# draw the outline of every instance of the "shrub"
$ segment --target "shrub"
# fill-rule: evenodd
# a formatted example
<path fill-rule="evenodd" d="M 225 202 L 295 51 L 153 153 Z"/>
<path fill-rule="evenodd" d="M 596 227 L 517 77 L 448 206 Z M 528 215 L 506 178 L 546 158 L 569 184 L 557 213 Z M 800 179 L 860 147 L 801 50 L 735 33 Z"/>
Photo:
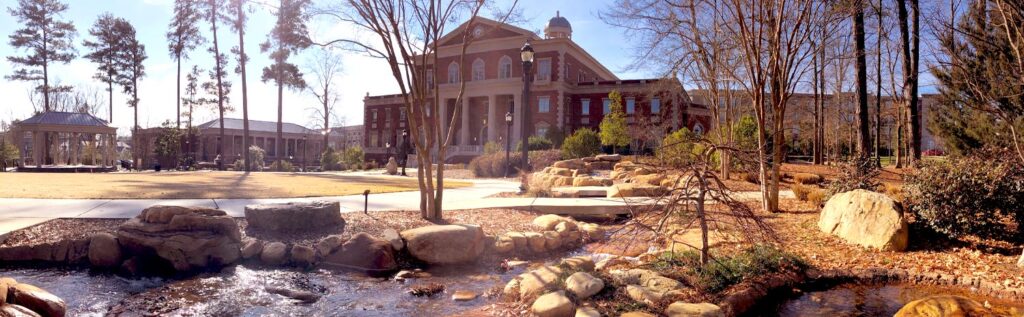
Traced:
<path fill-rule="evenodd" d="M 1013 220 L 1016 224 L 1016 238 L 1021 238 L 1024 233 L 1024 165 L 1013 158 L 1011 152 L 995 152 L 979 153 L 971 156 L 950 158 L 945 162 L 924 162 L 919 172 L 907 176 L 904 188 L 910 208 L 927 226 L 940 233 L 955 238 L 967 235 L 977 235 L 984 238 L 1006 238 L 1013 227 L 1004 220 Z"/>
<path fill-rule="evenodd" d="M 810 173 L 794 173 L 793 176 L 794 181 L 799 184 L 810 185 L 815 185 L 820 183 L 824 180 L 822 176 L 816 174 Z"/>
<path fill-rule="evenodd" d="M 601 140 L 599 134 L 591 129 L 585 128 L 577 130 L 571 135 L 565 139 L 561 147 L 561 156 L 565 159 L 572 159 L 593 156 L 599 154 L 601 151 Z"/>
<path fill-rule="evenodd" d="M 694 156 L 695 144 L 696 136 L 684 127 L 665 136 L 662 141 L 656 152 L 657 157 L 662 161 L 671 166 L 679 166 L 686 162 L 693 160 Z"/>
<path fill-rule="evenodd" d="M 905 192 L 902 185 L 891 183 L 883 183 L 883 192 L 888 196 L 894 200 L 898 202 L 905 202 Z"/>
<path fill-rule="evenodd" d="M 263 149 L 255 145 L 251 145 L 249 149 L 249 155 L 252 160 L 252 164 L 250 165 L 250 169 L 254 171 L 262 171 L 264 167 L 265 153 Z"/>
<path fill-rule="evenodd" d="M 815 189 L 809 192 L 807 196 L 807 201 L 811 203 L 816 206 L 822 206 L 825 200 L 826 194 L 825 190 L 815 188 Z"/>
<path fill-rule="evenodd" d="M 504 144 L 500 144 L 493 141 L 489 141 L 484 144 L 484 154 L 493 154 L 502 151 L 504 147 Z"/>
<path fill-rule="evenodd" d="M 320 161 L 321 167 L 324 171 L 333 171 L 342 170 L 341 156 L 332 148 L 328 147 L 321 155 Z"/>
<path fill-rule="evenodd" d="M 769 245 L 756 245 L 741 252 L 727 256 L 714 257 L 704 266 L 700 266 L 700 253 L 695 250 L 675 253 L 671 252 L 665 252 L 649 265 L 660 270 L 675 268 L 684 268 L 693 280 L 691 284 L 709 293 L 718 293 L 746 279 L 762 276 L 766 274 L 790 271 L 801 271 L 807 268 L 807 264 L 800 258 Z"/>
<path fill-rule="evenodd" d="M 553 143 L 548 139 L 542 136 L 530 136 L 528 139 L 529 150 L 532 151 L 545 150 L 549 150 L 553 148 Z"/>
<path fill-rule="evenodd" d="M 537 171 L 541 170 L 546 167 L 553 165 L 553 163 L 562 159 L 561 151 L 557 150 L 547 150 L 543 151 L 531 151 L 529 154 L 529 159 L 530 167 L 532 171 Z"/>
<path fill-rule="evenodd" d="M 467 168 L 477 177 L 505 177 L 507 164 L 505 159 L 506 153 L 502 151 L 497 153 L 481 155 L 471 160 Z M 521 165 L 521 153 L 510 153 L 509 161 L 512 161 L 511 173 L 516 173 Z"/>
<path fill-rule="evenodd" d="M 794 184 L 791 188 L 796 198 L 801 201 L 808 201 L 809 195 L 813 188 L 814 187 L 801 184 Z"/>
<path fill-rule="evenodd" d="M 829 184 L 827 195 L 829 197 L 836 194 L 858 189 L 862 189 L 872 191 L 877 191 L 880 185 L 876 178 L 879 174 L 879 170 L 874 160 L 869 157 L 857 157 L 841 165 L 839 177 Z"/>
<path fill-rule="evenodd" d="M 759 172 L 754 171 L 750 171 L 742 174 L 744 180 L 748 182 L 756 184 L 760 184 L 760 179 Z"/>
<path fill-rule="evenodd" d="M 278 160 L 278 161 L 273 162 L 269 167 L 270 170 L 277 171 L 279 166 L 280 166 L 280 170 L 284 172 L 295 172 L 296 170 L 294 166 L 290 162 L 282 160 Z"/>
<path fill-rule="evenodd" d="M 355 170 L 355 166 L 359 166 L 363 165 L 365 155 L 361 147 L 357 146 L 353 146 L 345 149 L 341 157 L 341 161 L 347 166 Z"/>
<path fill-rule="evenodd" d="M 551 148 L 557 148 L 561 147 L 566 137 L 566 136 L 563 130 L 557 127 L 550 127 L 546 132 L 544 136 L 545 139 L 549 140 L 553 143 Z"/>

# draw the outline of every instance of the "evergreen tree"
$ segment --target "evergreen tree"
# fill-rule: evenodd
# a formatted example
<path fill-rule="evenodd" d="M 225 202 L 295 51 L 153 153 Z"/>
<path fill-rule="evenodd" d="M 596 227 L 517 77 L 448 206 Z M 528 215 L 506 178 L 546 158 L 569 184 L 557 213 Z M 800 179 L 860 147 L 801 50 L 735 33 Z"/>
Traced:
<path fill-rule="evenodd" d="M 243 127 L 243 149 L 250 149 L 251 144 L 248 116 L 247 79 L 246 67 L 248 58 L 245 52 L 244 38 L 245 32 L 245 26 L 247 19 L 246 13 L 247 9 L 246 0 L 231 0 L 227 9 L 228 15 L 227 17 L 233 29 L 238 35 L 238 45 L 232 49 L 232 53 L 236 54 L 238 65 L 234 71 L 241 75 L 242 97 Z M 245 172 L 249 172 L 252 165 L 251 155 L 250 151 L 246 150 L 244 153 L 244 168 Z"/>
<path fill-rule="evenodd" d="M 221 53 L 219 45 L 217 33 L 218 29 L 217 22 L 225 18 L 223 13 L 225 9 L 222 1 L 216 0 L 204 0 L 201 10 L 202 14 L 210 24 L 210 28 L 212 35 L 212 45 L 207 51 L 212 53 L 215 61 L 213 69 L 209 71 L 211 81 L 203 84 L 203 88 L 213 96 L 204 101 L 216 104 L 219 112 L 219 136 L 217 148 L 217 154 L 221 159 L 218 169 L 224 170 L 224 149 L 223 144 L 226 137 L 224 129 L 224 116 L 226 111 L 230 111 L 227 102 L 227 96 L 230 90 L 230 83 L 225 80 L 227 63 L 227 55 Z"/>
<path fill-rule="evenodd" d="M 180 129 L 181 125 L 181 105 L 183 100 L 181 96 L 181 70 L 182 60 L 188 58 L 188 52 L 194 50 L 205 41 L 199 30 L 197 22 L 202 19 L 197 0 L 175 0 L 174 13 L 172 20 L 169 24 L 169 30 L 166 35 L 168 42 L 168 49 L 171 57 L 174 58 L 177 64 L 176 92 L 177 114 L 177 123 L 176 127 Z M 188 123 L 191 124 L 191 118 Z"/>
<path fill-rule="evenodd" d="M 605 115 L 600 124 L 600 128 L 601 144 L 605 146 L 609 146 L 613 148 L 613 152 L 617 152 L 618 148 L 629 145 L 630 139 L 627 128 L 626 116 L 623 110 L 622 100 L 622 96 L 616 89 L 609 93 L 608 97 L 610 100 L 610 113 Z"/>
<path fill-rule="evenodd" d="M 113 122 L 113 86 L 117 78 L 119 52 L 122 48 L 120 47 L 122 38 L 116 33 L 115 25 L 120 22 L 127 23 L 123 18 L 117 18 L 109 13 L 104 13 L 97 20 L 89 30 L 90 35 L 94 36 L 94 40 L 84 40 L 83 45 L 91 51 L 83 57 L 98 65 L 97 73 L 92 77 L 106 84 L 107 83 L 109 115 L 109 122 Z"/>
<path fill-rule="evenodd" d="M 186 106 L 186 114 L 187 120 L 185 124 L 190 134 L 193 126 L 193 118 L 196 105 L 197 106 L 202 106 L 201 99 L 196 96 L 199 94 L 200 85 L 198 81 L 201 71 L 197 65 L 193 65 L 192 69 L 186 76 L 186 81 L 185 96 L 179 101 Z"/>
<path fill-rule="evenodd" d="M 148 57 L 145 51 L 145 46 L 140 42 L 136 36 L 136 29 L 127 20 L 121 19 L 116 19 L 114 23 L 113 28 L 115 35 L 118 39 L 118 51 L 115 59 L 116 74 L 115 81 L 122 87 L 124 92 L 131 95 L 128 104 L 134 111 L 133 135 L 138 129 L 138 105 L 140 100 L 138 96 L 138 83 L 141 78 L 145 76 L 145 71 L 144 62 Z"/>
<path fill-rule="evenodd" d="M 70 91 L 70 87 L 64 86 L 50 87 L 50 80 L 49 67 L 54 63 L 68 64 L 76 55 L 73 41 L 77 31 L 72 23 L 60 20 L 62 13 L 68 9 L 68 5 L 57 0 L 19 0 L 17 8 L 8 8 L 8 12 L 15 18 L 22 27 L 9 36 L 9 46 L 27 51 L 27 55 L 21 56 L 8 56 L 7 61 L 23 67 L 4 77 L 9 80 L 28 81 L 43 81 L 36 89 L 42 91 L 44 102 L 44 111 L 51 111 L 50 98 L 51 91 Z"/>
<path fill-rule="evenodd" d="M 260 45 L 261 52 L 269 54 L 274 63 L 264 68 L 261 80 L 265 82 L 273 81 L 277 86 L 278 119 L 277 124 L 276 154 L 280 157 L 283 153 L 280 146 L 283 139 L 283 91 L 285 87 L 295 89 L 303 89 L 306 84 L 298 67 L 288 61 L 289 56 L 311 45 L 304 19 L 304 10 L 309 4 L 309 0 L 281 0 L 276 14 L 277 20 L 266 41 Z"/>

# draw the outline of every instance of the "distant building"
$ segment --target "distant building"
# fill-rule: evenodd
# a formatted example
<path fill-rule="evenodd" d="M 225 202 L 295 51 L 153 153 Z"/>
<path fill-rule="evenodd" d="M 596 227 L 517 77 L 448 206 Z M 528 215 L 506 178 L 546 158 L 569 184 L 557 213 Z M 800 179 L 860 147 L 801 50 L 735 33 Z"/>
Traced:
<path fill-rule="evenodd" d="M 356 125 L 352 126 L 336 127 L 331 129 L 329 140 L 329 146 L 336 150 L 343 150 L 355 146 L 362 146 L 363 139 L 365 134 L 363 125 Z"/>
<path fill-rule="evenodd" d="M 436 63 L 425 65 L 427 86 L 431 89 L 437 89 L 443 104 L 440 111 L 445 131 L 457 108 L 462 110 L 455 122 L 457 132 L 445 161 L 466 161 L 483 153 L 483 145 L 488 142 L 503 142 L 508 136 L 505 114 L 514 113 L 511 141 L 518 142 L 522 133 L 521 119 L 524 107 L 532 119 L 524 125 L 531 135 L 543 135 L 556 128 L 567 135 L 580 128 L 597 128 L 609 109 L 608 93 L 616 89 L 622 94 L 624 109 L 632 127 L 647 123 L 653 127 L 644 137 L 659 139 L 666 132 L 684 127 L 694 130 L 708 129 L 710 117 L 706 108 L 689 102 L 683 95 L 682 86 L 677 80 L 651 79 L 622 80 L 572 40 L 572 28 L 568 20 L 557 13 L 546 25 L 543 38 L 525 29 L 479 17 L 472 31 L 464 24 L 441 38 Z M 364 97 L 364 145 L 368 159 L 385 160 L 388 144 L 396 144 L 402 130 L 409 128 L 402 94 Z M 520 49 L 528 40 L 535 51 L 530 100 L 522 101 L 523 73 Z M 474 39 L 465 56 L 461 56 L 461 45 L 465 32 L 471 32 Z M 461 104 L 456 104 L 462 82 L 466 84 Z"/>

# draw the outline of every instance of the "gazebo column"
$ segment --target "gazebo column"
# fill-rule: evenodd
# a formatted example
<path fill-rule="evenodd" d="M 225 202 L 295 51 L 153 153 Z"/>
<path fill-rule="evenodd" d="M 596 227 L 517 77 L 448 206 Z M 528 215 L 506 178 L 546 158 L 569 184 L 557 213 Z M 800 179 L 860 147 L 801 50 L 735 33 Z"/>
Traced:
<path fill-rule="evenodd" d="M 81 162 L 81 133 L 73 133 L 71 139 L 73 148 L 72 165 L 79 165 Z"/>
<path fill-rule="evenodd" d="M 32 136 L 32 150 L 33 160 L 37 167 L 38 168 L 42 166 L 44 141 L 45 133 L 42 133 L 34 129 Z"/>

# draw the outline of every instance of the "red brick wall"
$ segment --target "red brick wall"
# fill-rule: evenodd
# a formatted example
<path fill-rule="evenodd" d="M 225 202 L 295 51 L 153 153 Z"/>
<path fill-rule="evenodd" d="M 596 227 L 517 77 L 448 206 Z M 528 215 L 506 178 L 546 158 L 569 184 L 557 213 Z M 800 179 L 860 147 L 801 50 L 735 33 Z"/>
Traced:
<path fill-rule="evenodd" d="M 615 87 L 608 86 L 608 93 L 574 94 L 569 96 L 569 104 L 566 114 L 568 130 L 573 131 L 580 128 L 588 128 L 597 129 L 604 116 L 603 111 L 603 100 Z M 645 116 L 650 114 L 650 98 L 645 94 L 641 94 L 629 92 L 622 92 L 623 111 L 626 111 L 626 106 L 627 98 L 633 97 L 636 101 L 635 114 L 627 114 L 627 119 L 638 115 Z M 670 99 L 661 95 L 661 100 L 660 113 L 662 122 L 670 122 L 672 115 L 679 115 L 682 113 L 676 110 Z M 582 100 L 590 98 L 590 112 L 588 116 L 582 115 Z M 585 116 L 590 122 L 586 124 L 580 123 Z"/>

